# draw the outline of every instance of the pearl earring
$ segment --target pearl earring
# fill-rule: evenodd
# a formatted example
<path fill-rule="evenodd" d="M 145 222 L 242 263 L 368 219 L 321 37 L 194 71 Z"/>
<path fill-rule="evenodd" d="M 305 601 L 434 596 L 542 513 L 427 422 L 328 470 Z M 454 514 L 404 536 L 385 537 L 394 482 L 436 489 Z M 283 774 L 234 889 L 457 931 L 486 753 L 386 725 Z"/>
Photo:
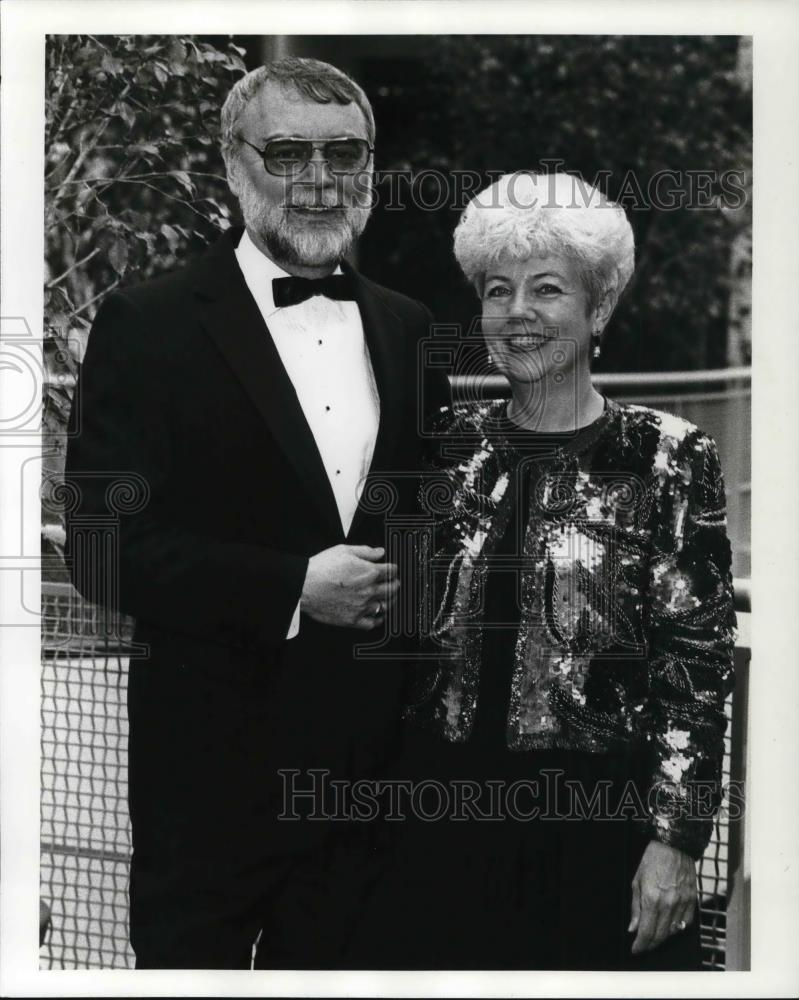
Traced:
<path fill-rule="evenodd" d="M 593 358 L 595 359 L 599 358 L 601 353 L 601 346 L 600 335 L 598 331 L 596 331 L 592 334 L 592 338 L 593 352 L 592 350 Z"/>

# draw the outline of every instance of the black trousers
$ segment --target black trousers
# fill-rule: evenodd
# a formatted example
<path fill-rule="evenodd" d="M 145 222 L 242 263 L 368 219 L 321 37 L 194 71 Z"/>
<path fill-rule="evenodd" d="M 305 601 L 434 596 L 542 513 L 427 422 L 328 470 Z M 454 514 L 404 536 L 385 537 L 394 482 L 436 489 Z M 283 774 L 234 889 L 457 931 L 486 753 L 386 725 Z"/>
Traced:
<path fill-rule="evenodd" d="M 373 669 L 371 687 L 364 678 L 367 666 L 345 663 L 341 646 L 328 641 L 329 656 L 312 656 L 320 642 L 310 624 L 271 663 L 235 661 L 224 656 L 187 665 L 163 652 L 131 670 L 128 693 L 130 729 L 129 780 L 133 849 L 130 888 L 130 937 L 138 968 L 250 968 L 253 944 L 258 939 L 256 966 L 283 968 L 336 968 L 370 878 L 372 826 L 335 819 L 311 820 L 318 797 L 300 794 L 290 812 L 304 817 L 295 822 L 282 816 L 292 794 L 284 775 L 295 774 L 297 791 L 314 786 L 312 775 L 323 771 L 331 782 L 373 776 L 391 750 L 391 728 L 384 718 L 396 719 L 399 698 L 388 674 Z M 373 710 L 367 713 L 360 699 L 367 699 Z"/>
<path fill-rule="evenodd" d="M 160 890 L 158 912 L 137 920 L 130 927 L 137 969 L 333 969 L 346 967 L 352 953 L 351 936 L 367 900 L 373 897 L 376 868 L 372 830 L 347 824 L 343 827 L 332 826 L 316 846 L 238 871 L 235 881 L 217 879 L 210 870 L 201 878 L 180 877 L 181 890 L 172 895 Z"/>

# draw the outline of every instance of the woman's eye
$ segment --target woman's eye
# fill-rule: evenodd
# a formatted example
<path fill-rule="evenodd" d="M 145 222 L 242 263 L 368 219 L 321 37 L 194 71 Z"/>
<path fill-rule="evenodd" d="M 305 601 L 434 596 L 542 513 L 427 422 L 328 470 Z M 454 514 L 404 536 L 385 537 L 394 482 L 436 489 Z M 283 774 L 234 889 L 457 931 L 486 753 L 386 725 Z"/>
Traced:
<path fill-rule="evenodd" d="M 550 283 L 545 283 L 537 288 L 536 290 L 538 294 L 549 295 L 560 294 L 561 290 L 558 286 Z"/>
<path fill-rule="evenodd" d="M 506 296 L 510 294 L 510 290 L 506 286 L 498 285 L 490 288 L 486 293 L 486 298 L 492 298 Z"/>

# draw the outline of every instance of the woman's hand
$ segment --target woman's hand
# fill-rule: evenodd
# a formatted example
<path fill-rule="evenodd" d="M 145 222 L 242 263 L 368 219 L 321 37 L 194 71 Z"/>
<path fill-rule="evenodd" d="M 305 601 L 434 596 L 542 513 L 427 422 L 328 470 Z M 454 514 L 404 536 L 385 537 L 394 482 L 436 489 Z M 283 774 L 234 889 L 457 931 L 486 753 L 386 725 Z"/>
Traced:
<path fill-rule="evenodd" d="M 694 919 L 697 894 L 695 861 L 682 851 L 656 841 L 651 841 L 646 848 L 632 883 L 632 918 L 627 931 L 637 934 L 632 945 L 632 953 L 637 954 L 656 948 L 669 936 L 683 929 Z"/>

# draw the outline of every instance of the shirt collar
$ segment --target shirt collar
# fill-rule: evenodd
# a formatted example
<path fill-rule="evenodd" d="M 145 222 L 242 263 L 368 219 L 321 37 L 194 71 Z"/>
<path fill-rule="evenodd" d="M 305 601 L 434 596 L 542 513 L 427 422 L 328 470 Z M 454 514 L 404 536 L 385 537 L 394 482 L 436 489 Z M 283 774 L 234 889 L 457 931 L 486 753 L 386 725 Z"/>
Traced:
<path fill-rule="evenodd" d="M 291 276 L 270 258 L 265 255 L 254 243 L 245 229 L 237 248 L 236 253 L 237 260 L 249 287 L 259 289 L 265 309 L 265 318 L 282 310 L 275 306 L 272 291 L 272 279 Z M 332 273 L 337 274 L 343 273 L 340 264 Z"/>

